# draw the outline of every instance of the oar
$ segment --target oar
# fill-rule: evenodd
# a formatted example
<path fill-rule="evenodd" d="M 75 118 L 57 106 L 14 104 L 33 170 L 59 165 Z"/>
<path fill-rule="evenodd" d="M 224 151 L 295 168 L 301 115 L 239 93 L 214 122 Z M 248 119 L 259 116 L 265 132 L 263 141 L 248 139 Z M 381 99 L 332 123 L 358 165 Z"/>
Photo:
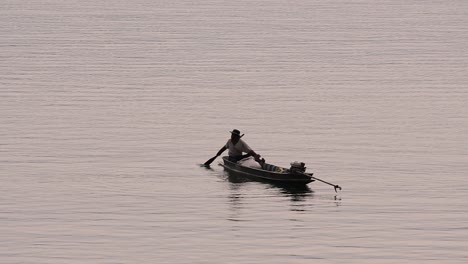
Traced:
<path fill-rule="evenodd" d="M 334 187 L 335 192 L 337 192 L 337 189 L 342 190 L 342 188 L 338 185 L 333 184 L 326 181 L 320 179 L 308 174 L 304 173 L 303 174 L 308 176 L 311 177 L 311 178 L 319 181 L 325 183 Z"/>
<path fill-rule="evenodd" d="M 209 160 L 204 163 L 204 166 L 208 167 L 218 156 L 215 156 L 209 159 Z"/>

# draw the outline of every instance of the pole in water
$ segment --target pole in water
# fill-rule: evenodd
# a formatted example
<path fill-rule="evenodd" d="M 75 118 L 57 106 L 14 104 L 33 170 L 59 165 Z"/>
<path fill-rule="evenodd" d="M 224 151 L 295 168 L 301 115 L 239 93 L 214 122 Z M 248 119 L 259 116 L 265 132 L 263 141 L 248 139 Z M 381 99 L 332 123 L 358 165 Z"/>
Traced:
<path fill-rule="evenodd" d="M 337 193 L 337 189 L 342 190 L 342 188 L 338 185 L 333 184 L 326 181 L 320 179 L 313 176 L 309 176 L 312 178 L 319 181 L 329 185 L 333 186 L 336 193 Z"/>
<path fill-rule="evenodd" d="M 337 189 L 342 190 L 342 188 L 338 185 L 334 185 L 334 189 L 337 194 Z"/>

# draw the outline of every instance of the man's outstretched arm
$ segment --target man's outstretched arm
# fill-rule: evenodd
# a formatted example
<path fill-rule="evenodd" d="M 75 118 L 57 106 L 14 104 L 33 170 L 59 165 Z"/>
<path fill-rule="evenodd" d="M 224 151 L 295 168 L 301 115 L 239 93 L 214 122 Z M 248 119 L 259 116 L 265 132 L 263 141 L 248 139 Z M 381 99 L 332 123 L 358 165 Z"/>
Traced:
<path fill-rule="evenodd" d="M 227 149 L 226 146 L 223 146 L 218 152 L 216 155 L 217 156 L 219 156 Z"/>

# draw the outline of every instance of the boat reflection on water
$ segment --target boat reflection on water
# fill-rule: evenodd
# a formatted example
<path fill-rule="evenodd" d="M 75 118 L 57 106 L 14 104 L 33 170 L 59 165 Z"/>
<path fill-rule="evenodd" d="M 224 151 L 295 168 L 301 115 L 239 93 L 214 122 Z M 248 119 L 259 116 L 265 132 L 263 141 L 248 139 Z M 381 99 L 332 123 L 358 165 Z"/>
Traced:
<path fill-rule="evenodd" d="M 249 185 L 252 183 L 257 183 L 262 186 L 255 186 L 260 188 L 263 187 L 263 191 L 272 190 L 277 193 L 276 195 L 284 197 L 290 200 L 290 211 L 300 212 L 304 212 L 308 210 L 308 205 L 311 204 L 307 201 L 314 196 L 313 192 L 306 184 L 296 185 L 287 184 L 258 179 L 258 178 L 253 179 L 239 173 L 230 171 L 224 171 L 223 175 L 230 185 L 229 184 L 230 193 L 227 198 L 228 198 L 231 209 L 227 220 L 235 222 L 248 221 L 248 218 L 242 212 L 246 205 L 252 202 L 248 193 Z M 292 221 L 296 221 L 295 217 Z"/>

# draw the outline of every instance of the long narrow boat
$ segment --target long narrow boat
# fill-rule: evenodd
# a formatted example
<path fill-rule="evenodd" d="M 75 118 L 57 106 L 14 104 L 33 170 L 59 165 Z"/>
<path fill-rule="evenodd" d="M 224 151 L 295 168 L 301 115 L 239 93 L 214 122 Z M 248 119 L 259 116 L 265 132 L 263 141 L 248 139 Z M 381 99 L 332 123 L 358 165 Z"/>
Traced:
<path fill-rule="evenodd" d="M 313 173 L 305 173 L 304 163 L 300 163 L 296 162 L 291 164 L 291 168 L 285 168 L 277 166 L 263 162 L 264 163 L 259 164 L 259 168 L 253 167 L 245 166 L 240 162 L 236 163 L 229 160 L 227 156 L 223 156 L 223 162 L 219 165 L 225 168 L 225 170 L 237 173 L 253 178 L 275 182 L 279 183 L 294 184 L 300 184 L 304 185 L 314 181 L 314 178 L 312 177 Z"/>

